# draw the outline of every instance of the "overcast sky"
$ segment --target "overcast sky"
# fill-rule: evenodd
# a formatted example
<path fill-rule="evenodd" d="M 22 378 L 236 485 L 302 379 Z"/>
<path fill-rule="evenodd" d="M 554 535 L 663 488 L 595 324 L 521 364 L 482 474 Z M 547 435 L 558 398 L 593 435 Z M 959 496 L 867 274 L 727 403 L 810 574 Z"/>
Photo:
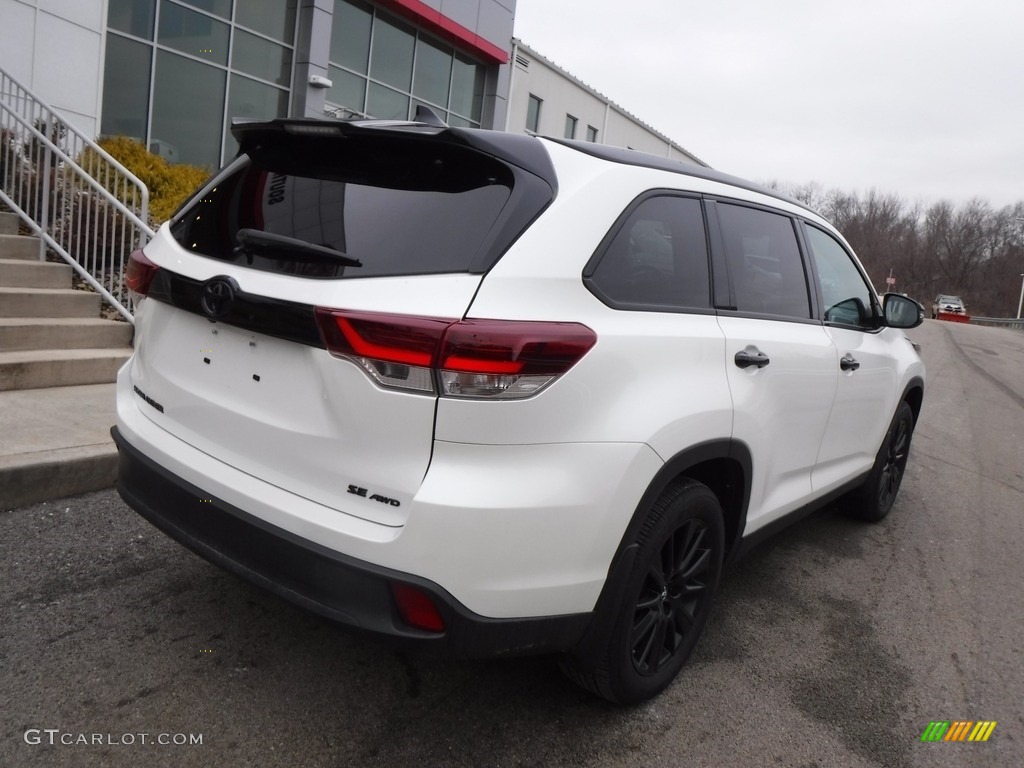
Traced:
<path fill-rule="evenodd" d="M 1024 200 L 1024 0 L 566 0 L 517 0 L 515 35 L 526 44 L 717 169 L 757 181 L 820 185 L 863 194 L 871 188 L 927 205 L 945 199 L 959 204 L 978 196 L 997 208 Z"/>

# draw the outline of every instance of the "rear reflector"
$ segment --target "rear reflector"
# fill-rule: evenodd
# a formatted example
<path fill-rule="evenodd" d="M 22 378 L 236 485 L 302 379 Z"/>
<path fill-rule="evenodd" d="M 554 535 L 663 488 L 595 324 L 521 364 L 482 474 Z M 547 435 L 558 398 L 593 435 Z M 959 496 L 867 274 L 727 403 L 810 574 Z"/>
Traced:
<path fill-rule="evenodd" d="M 597 341 L 596 334 L 585 326 L 573 323 L 484 320 L 453 320 L 317 308 L 317 318 L 326 347 L 333 355 L 351 360 L 361 366 L 374 381 L 385 387 L 432 394 L 437 390 L 443 396 L 494 399 L 527 398 L 543 389 L 578 362 Z"/>
<path fill-rule="evenodd" d="M 398 609 L 402 619 L 406 624 L 415 628 L 431 632 L 443 633 L 445 628 L 443 619 L 429 594 L 418 588 L 410 585 L 399 583 L 391 583 L 391 589 Z"/>

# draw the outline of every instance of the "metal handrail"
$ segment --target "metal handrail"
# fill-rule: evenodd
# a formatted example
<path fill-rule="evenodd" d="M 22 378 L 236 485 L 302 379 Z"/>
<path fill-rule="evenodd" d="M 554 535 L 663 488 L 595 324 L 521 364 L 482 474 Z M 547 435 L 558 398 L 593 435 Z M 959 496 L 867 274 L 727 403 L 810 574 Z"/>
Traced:
<path fill-rule="evenodd" d="M 58 255 L 129 322 L 133 322 L 131 299 L 123 283 L 127 256 L 155 236 L 148 219 L 149 194 L 146 186 L 124 166 L 4 70 L 0 68 L 0 200 L 20 217 L 28 229 L 40 238 L 39 260 L 45 260 L 48 252 Z"/>
<path fill-rule="evenodd" d="M 1024 319 L 1016 318 L 1000 318 L 972 316 L 970 322 L 974 324 L 990 326 L 1006 327 L 1020 329 L 1024 330 Z"/>

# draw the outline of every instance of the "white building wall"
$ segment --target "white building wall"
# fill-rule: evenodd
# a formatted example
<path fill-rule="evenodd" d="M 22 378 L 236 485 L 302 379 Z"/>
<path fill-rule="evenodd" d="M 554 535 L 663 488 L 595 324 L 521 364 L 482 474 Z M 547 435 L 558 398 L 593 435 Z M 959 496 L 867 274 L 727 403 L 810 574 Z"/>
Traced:
<path fill-rule="evenodd" d="M 641 121 L 592 88 L 519 41 L 514 39 L 509 107 L 505 130 L 513 132 L 526 132 L 529 96 L 533 95 L 543 100 L 537 133 L 558 138 L 565 136 L 566 115 L 571 114 L 578 119 L 575 139 L 587 139 L 587 125 L 592 126 L 598 130 L 597 143 L 630 148 L 699 165 L 706 164 L 666 136 Z"/>
<path fill-rule="evenodd" d="M 58 110 L 70 123 L 90 137 L 98 134 L 102 101 L 103 43 L 108 0 L 0 0 L 0 66 L 43 100 Z"/>

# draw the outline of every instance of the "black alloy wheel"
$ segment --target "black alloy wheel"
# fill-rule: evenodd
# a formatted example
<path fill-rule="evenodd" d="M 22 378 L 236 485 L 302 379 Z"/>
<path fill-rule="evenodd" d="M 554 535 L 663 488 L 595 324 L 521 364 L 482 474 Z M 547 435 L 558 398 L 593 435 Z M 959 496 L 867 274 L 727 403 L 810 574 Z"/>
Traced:
<path fill-rule="evenodd" d="M 908 403 L 904 400 L 899 406 L 882 443 L 871 471 L 861 487 L 851 492 L 843 501 L 842 505 L 848 515 L 865 521 L 876 522 L 886 517 L 893 506 L 904 477 L 914 428 L 914 414 Z"/>
<path fill-rule="evenodd" d="M 604 698 L 620 704 L 635 704 L 654 697 L 672 683 L 695 647 L 708 618 L 720 578 L 726 548 L 722 508 L 716 495 L 704 484 L 683 477 L 665 488 L 624 542 L 618 562 L 622 568 L 614 568 L 597 607 L 593 623 L 577 649 L 562 660 L 562 670 L 577 684 Z"/>
<path fill-rule="evenodd" d="M 657 558 L 653 560 L 646 575 L 635 610 L 630 639 L 632 662 L 637 674 L 652 675 L 669 663 L 691 632 L 695 631 L 697 618 L 705 602 L 711 599 L 709 584 L 713 578 L 709 527 L 700 519 L 692 519 L 685 522 L 666 539 Z"/>
<path fill-rule="evenodd" d="M 893 505 L 903 477 L 908 459 L 912 424 L 910 419 L 899 419 L 890 434 L 885 454 L 885 462 L 881 470 L 878 491 L 878 504 L 879 508 L 889 509 Z"/>

